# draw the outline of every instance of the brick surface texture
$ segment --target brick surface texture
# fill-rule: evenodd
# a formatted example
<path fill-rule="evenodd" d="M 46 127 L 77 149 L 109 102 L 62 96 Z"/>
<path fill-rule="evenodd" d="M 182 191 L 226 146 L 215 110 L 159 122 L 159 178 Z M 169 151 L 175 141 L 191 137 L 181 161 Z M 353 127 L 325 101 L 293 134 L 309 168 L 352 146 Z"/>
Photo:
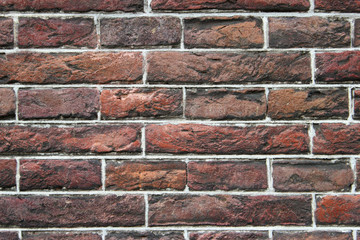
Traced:
<path fill-rule="evenodd" d="M 360 0 L 76 0 L 0 0 L 0 240 L 235 240 L 360 240 Z"/>

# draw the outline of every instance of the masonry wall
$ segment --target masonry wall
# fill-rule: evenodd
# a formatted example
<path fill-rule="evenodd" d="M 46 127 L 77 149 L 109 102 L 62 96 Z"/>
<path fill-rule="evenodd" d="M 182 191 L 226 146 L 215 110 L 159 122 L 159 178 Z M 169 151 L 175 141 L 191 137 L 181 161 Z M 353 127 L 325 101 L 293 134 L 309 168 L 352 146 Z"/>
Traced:
<path fill-rule="evenodd" d="M 77 239 L 90 240 L 97 239 L 181 239 L 192 240 L 223 239 L 299 239 L 360 240 L 360 0 L 240 0 L 234 1 L 212 0 L 80 0 L 0 0 L 0 239 Z"/>

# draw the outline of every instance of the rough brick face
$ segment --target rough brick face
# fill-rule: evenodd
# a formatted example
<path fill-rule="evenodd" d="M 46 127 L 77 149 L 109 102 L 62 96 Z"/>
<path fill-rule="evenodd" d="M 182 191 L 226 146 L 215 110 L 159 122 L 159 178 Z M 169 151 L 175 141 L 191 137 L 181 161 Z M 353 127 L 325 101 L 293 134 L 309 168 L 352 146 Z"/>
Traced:
<path fill-rule="evenodd" d="M 356 0 L 348 0 L 344 1 L 340 0 L 315 0 L 315 8 L 319 10 L 327 11 L 331 11 L 350 12 L 360 12 L 360 2 Z"/>
<path fill-rule="evenodd" d="M 19 102 L 19 119 L 29 119 L 54 118 L 56 119 L 63 118 L 96 119 L 99 108 L 99 94 L 97 89 L 91 88 L 76 88 L 72 89 L 55 89 L 33 90 L 20 90 L 18 94 Z"/>
<path fill-rule="evenodd" d="M 11 188 L 16 186 L 16 163 L 15 159 L 7 160 L 0 159 L 0 188 L 5 189 Z M 1 237 L 1 233 L 0 235 Z"/>
<path fill-rule="evenodd" d="M 74 18 L 68 19 L 52 18 L 48 19 L 34 18 L 20 18 L 19 23 L 19 46 L 25 48 L 54 47 L 82 47 L 95 48 L 97 43 L 95 27 L 93 19 L 87 18 Z"/>
<path fill-rule="evenodd" d="M 13 20 L 10 18 L 0 18 L 0 48 L 9 48 L 13 47 L 14 40 L 13 25 Z"/>
<path fill-rule="evenodd" d="M 269 18 L 269 46 L 275 48 L 288 48 L 317 47 L 321 48 L 326 47 L 332 47 L 336 48 L 343 47 L 350 47 L 350 23 L 345 19 L 334 19 L 315 17 L 305 18 L 283 17 L 281 18 Z"/>
<path fill-rule="evenodd" d="M 186 47 L 191 48 L 261 48 L 264 43 L 261 18 L 253 18 L 233 17 L 229 18 L 219 17 L 214 18 L 208 17 L 204 17 L 202 18 L 189 18 L 184 20 L 185 26 L 184 39 Z"/>
<path fill-rule="evenodd" d="M 360 90 L 355 90 L 354 93 L 354 118 L 360 118 Z"/>
<path fill-rule="evenodd" d="M 267 233 L 258 231 L 259 232 L 230 232 L 232 231 L 226 232 L 222 232 L 218 231 L 220 232 L 194 232 L 190 233 L 190 240 L 202 240 L 223 239 L 236 239 L 249 240 L 254 239 L 261 240 L 265 240 L 269 239 Z"/>
<path fill-rule="evenodd" d="M 106 236 L 106 240 L 141 240 L 151 240 L 155 239 L 162 240 L 184 240 L 184 237 L 182 233 L 178 232 L 174 232 L 156 231 L 142 232 L 128 231 L 126 232 L 111 232 Z"/>
<path fill-rule="evenodd" d="M 360 19 L 356 19 L 355 22 L 355 27 L 354 25 L 355 29 L 354 30 L 355 38 L 353 43 L 355 47 L 359 47 L 360 45 Z M 359 8 L 360 10 L 360 7 Z"/>
<path fill-rule="evenodd" d="M 81 240 L 100 240 L 102 239 L 100 235 L 101 234 L 96 233 L 78 232 L 23 232 L 22 237 L 23 240 L 36 240 L 40 239 L 59 240 L 70 240 L 74 239 Z"/>
<path fill-rule="evenodd" d="M 318 239 L 339 240 L 352 240 L 353 238 L 351 233 L 347 232 L 328 232 L 322 231 L 304 232 L 291 231 L 287 232 L 283 231 L 275 231 L 273 234 L 273 239 L 276 240 L 290 240 L 288 239 L 295 240 L 314 240 Z"/>
<path fill-rule="evenodd" d="M 18 233 L 16 232 L 0 232 L 0 239 L 3 240 L 19 240 L 20 238 L 18 237 Z"/>
<path fill-rule="evenodd" d="M 0 88 L 0 119 L 14 118 L 15 116 L 15 112 L 16 108 L 15 104 L 16 100 L 15 98 L 15 94 L 13 90 L 9 88 Z"/>

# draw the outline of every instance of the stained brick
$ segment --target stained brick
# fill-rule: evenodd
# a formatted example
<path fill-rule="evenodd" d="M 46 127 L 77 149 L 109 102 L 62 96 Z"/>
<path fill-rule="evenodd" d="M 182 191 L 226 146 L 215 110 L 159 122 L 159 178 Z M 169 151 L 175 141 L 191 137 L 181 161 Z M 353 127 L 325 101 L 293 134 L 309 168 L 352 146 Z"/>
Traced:
<path fill-rule="evenodd" d="M 0 232 L 0 240 L 19 240 L 20 238 L 18 237 L 18 233 L 16 232 L 11 232 L 5 231 L 7 232 Z"/>
<path fill-rule="evenodd" d="M 0 48 L 12 48 L 14 45 L 14 37 L 13 28 L 14 30 L 13 24 L 13 20 L 10 18 L 5 18 L 1 17 L 0 20 Z"/>
<path fill-rule="evenodd" d="M 125 232 L 111 232 L 106 235 L 106 240 L 156 240 L 154 239 L 161 240 L 184 240 L 184 236 L 182 232 L 174 232 L 156 231 L 138 232 L 132 231 L 129 231 Z"/>
<path fill-rule="evenodd" d="M 314 240 L 319 239 L 338 240 L 352 240 L 352 234 L 349 232 L 336 232 L 316 231 L 311 232 L 299 231 L 275 231 L 273 234 L 273 239 L 276 240 Z"/>
<path fill-rule="evenodd" d="M 356 19 L 355 22 L 354 28 L 355 28 L 354 30 L 355 38 L 353 43 L 355 47 L 359 47 L 360 45 L 360 19 Z M 360 10 L 360 5 L 359 7 L 359 12 Z"/>
<path fill-rule="evenodd" d="M 268 237 L 268 233 L 264 231 L 243 232 L 233 231 L 219 231 L 217 232 L 191 232 L 190 235 L 190 240 L 201 240 L 226 239 L 233 239 L 250 240 L 254 239 L 259 240 L 265 240 L 269 239 Z"/>
<path fill-rule="evenodd" d="M 37 240 L 41 239 L 48 240 L 74 240 L 72 239 L 81 240 L 101 240 L 102 238 L 99 233 L 76 232 L 23 232 L 22 235 L 22 239 L 25 240 Z"/>
<path fill-rule="evenodd" d="M 0 88 L 0 119 L 4 119 L 15 118 L 15 112 L 16 108 L 15 103 L 15 94 L 13 90 L 9 88 Z"/>
<path fill-rule="evenodd" d="M 339 0 L 315 0 L 315 9 L 326 11 L 331 11 L 350 12 L 360 12 L 360 2 L 356 0 L 345 0 L 347 1 Z"/>
<path fill-rule="evenodd" d="M 16 164 L 17 166 L 15 159 L 10 159 L 12 160 L 0 160 L 0 188 L 4 189 L 11 188 L 16 186 Z M 1 237 L 1 233 L 0 235 Z"/>

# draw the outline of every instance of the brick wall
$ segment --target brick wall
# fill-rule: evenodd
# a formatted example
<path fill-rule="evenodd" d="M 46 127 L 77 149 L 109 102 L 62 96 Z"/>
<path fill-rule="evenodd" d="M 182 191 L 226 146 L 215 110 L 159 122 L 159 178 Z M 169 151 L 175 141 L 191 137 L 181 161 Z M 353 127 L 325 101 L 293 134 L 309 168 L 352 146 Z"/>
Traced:
<path fill-rule="evenodd" d="M 82 240 L 147 239 L 183 239 L 187 240 L 228 239 L 302 239 L 360 240 L 360 0 L 239 0 L 235 1 L 209 0 L 71 0 L 0 0 L 0 8 L 0 239 L 78 239 Z"/>

